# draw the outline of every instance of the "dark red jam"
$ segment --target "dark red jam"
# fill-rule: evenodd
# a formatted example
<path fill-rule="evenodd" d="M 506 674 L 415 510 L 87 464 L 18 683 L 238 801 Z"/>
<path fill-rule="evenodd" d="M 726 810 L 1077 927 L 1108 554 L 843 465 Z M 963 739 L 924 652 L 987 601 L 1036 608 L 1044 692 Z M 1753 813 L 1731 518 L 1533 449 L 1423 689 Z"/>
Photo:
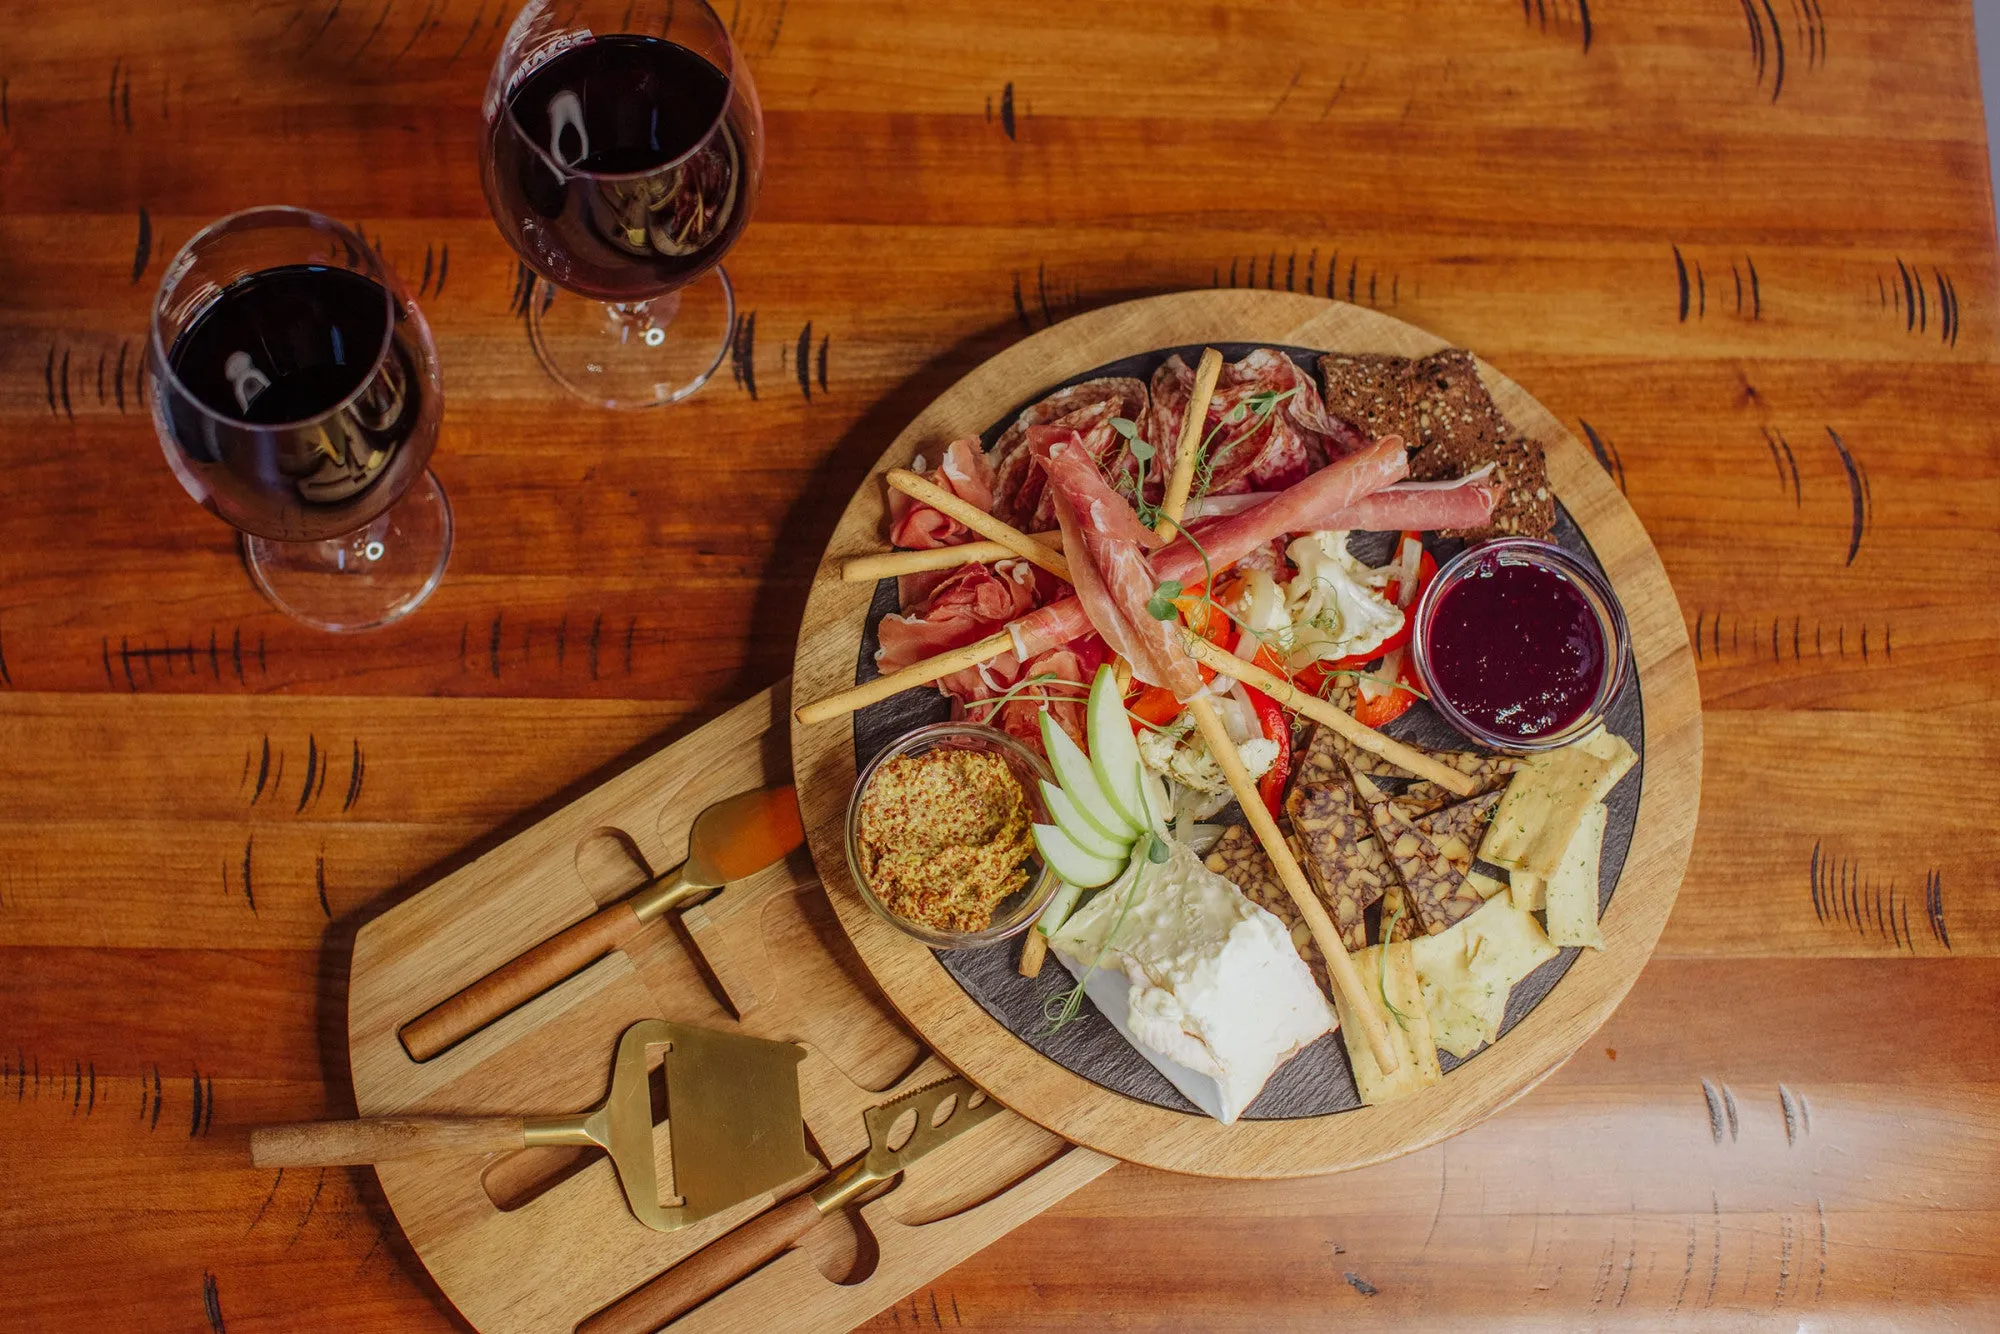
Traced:
<path fill-rule="evenodd" d="M 1426 653 L 1432 688 L 1465 718 L 1498 736 L 1530 740 L 1564 731 L 1586 712 L 1598 692 L 1606 667 L 1606 646 L 1602 625 L 1583 591 L 1566 575 L 1538 564 L 1512 562 L 1497 554 L 1473 562 L 1440 597 L 1427 630 Z"/>

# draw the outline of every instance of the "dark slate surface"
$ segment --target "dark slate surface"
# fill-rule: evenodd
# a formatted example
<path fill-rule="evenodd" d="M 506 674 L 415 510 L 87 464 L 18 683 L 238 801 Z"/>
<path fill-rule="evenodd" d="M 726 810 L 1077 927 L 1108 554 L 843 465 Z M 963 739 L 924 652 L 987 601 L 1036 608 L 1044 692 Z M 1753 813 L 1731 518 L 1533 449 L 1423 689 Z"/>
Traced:
<path fill-rule="evenodd" d="M 974 1000 L 1029 1045 L 1079 1075 L 1115 1092 L 1193 1116 L 1201 1114 L 1086 1001 L 1080 1018 L 1051 1035 L 1045 1015 L 1050 1002 L 1073 985 L 1071 975 L 1054 958 L 1037 979 L 1022 978 L 1015 969 L 1015 944 L 978 950 L 938 951 L 939 960 Z M 1244 1114 L 1246 1120 L 1287 1119 L 1331 1114 L 1361 1106 L 1340 1035 L 1330 1033 L 1281 1067 Z M 1622 872 L 1635 826 L 1644 764 L 1642 703 L 1635 670 L 1630 672 L 1604 722 L 1633 746 L 1641 760 L 1607 799 L 1609 819 L 1600 871 L 1600 911 L 1608 906 Z M 910 729 L 949 718 L 949 701 L 931 689 L 905 692 L 861 711 L 854 718 L 857 765 L 861 766 Z M 1176 350 L 1192 363 L 1201 347 L 1165 349 L 1113 362 L 1037 392 L 991 426 L 982 437 L 988 448 L 1021 410 L 1064 385 L 1106 376 L 1129 375 L 1145 380 Z M 1518 984 L 1511 994 L 1500 1039 L 1555 986 L 1580 951 L 1571 946 Z M 1470 745 L 1421 701 L 1386 731 L 1409 743 L 1437 750 L 1465 749 Z M 875 677 L 876 626 L 881 617 L 898 609 L 894 579 L 880 582 L 870 608 L 857 663 L 856 683 Z M 1565 510 L 1558 506 L 1554 539 L 1602 572 L 1593 551 Z M 1386 561 L 1393 534 L 1362 534 L 1353 539 L 1355 553 L 1371 563 Z M 1320 353 L 1309 349 L 1283 348 L 1311 375 Z M 1434 539 L 1428 546 L 1441 565 L 1464 544 Z M 1218 344 L 1225 358 L 1233 362 L 1262 344 Z M 1462 1059 L 1440 1052 L 1440 1065 L 1447 1072 L 1479 1055 Z M 1213 819 L 1240 823 L 1242 815 L 1233 807 Z"/>

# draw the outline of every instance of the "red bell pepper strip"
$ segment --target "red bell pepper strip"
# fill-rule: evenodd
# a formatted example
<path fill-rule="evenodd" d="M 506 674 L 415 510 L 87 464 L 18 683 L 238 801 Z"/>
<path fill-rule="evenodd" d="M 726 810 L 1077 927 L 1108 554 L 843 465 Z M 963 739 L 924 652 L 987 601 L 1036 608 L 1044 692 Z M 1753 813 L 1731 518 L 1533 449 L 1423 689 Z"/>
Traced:
<path fill-rule="evenodd" d="M 1270 768 L 1258 781 L 1258 793 L 1275 821 L 1280 815 L 1283 795 L 1291 763 L 1292 742 L 1290 722 L 1281 706 L 1270 696 L 1248 685 L 1243 687 L 1251 703 L 1265 737 L 1277 743 L 1278 755 Z"/>
<path fill-rule="evenodd" d="M 1398 686 L 1371 699 L 1364 694 L 1357 694 L 1353 716 L 1368 727 L 1379 729 L 1408 711 L 1417 698 L 1415 691 L 1416 683 L 1408 653 L 1399 653 L 1395 673 Z"/>

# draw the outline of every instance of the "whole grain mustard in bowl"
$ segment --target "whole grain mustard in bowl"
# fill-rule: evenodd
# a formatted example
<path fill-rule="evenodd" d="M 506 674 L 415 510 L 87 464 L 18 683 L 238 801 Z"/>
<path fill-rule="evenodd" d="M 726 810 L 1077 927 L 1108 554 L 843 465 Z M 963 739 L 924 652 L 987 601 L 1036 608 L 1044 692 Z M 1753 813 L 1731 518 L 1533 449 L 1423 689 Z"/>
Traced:
<path fill-rule="evenodd" d="M 1038 784 L 1054 776 L 1044 760 L 1014 737 L 993 728 L 967 723 L 942 723 L 916 729 L 884 749 L 858 776 L 847 817 L 847 853 L 855 883 L 867 904 L 895 927 L 936 948 L 978 947 L 998 943 L 1024 931 L 1040 913 L 1059 883 L 1035 850 L 1031 825 L 1050 820 Z"/>

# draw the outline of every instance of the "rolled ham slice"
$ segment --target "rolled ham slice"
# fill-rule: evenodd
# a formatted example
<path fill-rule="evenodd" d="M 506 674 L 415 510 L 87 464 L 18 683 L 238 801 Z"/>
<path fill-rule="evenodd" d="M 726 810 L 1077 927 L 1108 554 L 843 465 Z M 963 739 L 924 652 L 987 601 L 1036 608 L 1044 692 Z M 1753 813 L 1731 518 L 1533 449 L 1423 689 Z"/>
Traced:
<path fill-rule="evenodd" d="M 1170 688 L 1179 698 L 1187 698 L 1202 687 L 1199 672 L 1178 641 L 1178 622 L 1158 620 L 1145 609 L 1159 583 L 1146 557 L 1146 547 L 1161 539 L 1139 522 L 1130 504 L 1111 490 L 1075 433 L 1062 439 L 1036 441 L 1035 450 L 1047 474 L 1077 602 L 1089 627 L 1094 627 L 1117 653 L 1127 659 L 1139 681 Z M 1058 645 L 1051 643 L 1035 653 L 1018 655 L 1025 662 Z"/>
<path fill-rule="evenodd" d="M 994 502 L 994 476 L 977 437 L 956 440 L 947 446 L 936 468 L 922 473 L 926 479 L 979 509 L 992 513 Z M 891 488 L 888 499 L 891 520 L 890 541 L 894 547 L 908 549 L 930 549 L 963 543 L 971 537 L 970 531 L 958 521 Z"/>
<path fill-rule="evenodd" d="M 1152 555 L 1150 569 L 1155 584 L 1171 580 L 1187 584 L 1201 581 L 1210 565 L 1219 572 L 1281 534 L 1329 529 L 1347 510 L 1407 476 L 1407 458 L 1401 437 L 1390 436 L 1332 463 L 1252 509 L 1216 520 L 1200 538 L 1208 560 L 1186 539 L 1177 540 Z M 1090 631 L 1095 621 L 1079 600 L 1083 592 L 1079 584 L 1078 596 L 1050 603 L 1010 623 L 1017 657 L 1025 661 Z M 1070 534 L 1065 530 L 1065 555 L 1073 560 Z"/>

